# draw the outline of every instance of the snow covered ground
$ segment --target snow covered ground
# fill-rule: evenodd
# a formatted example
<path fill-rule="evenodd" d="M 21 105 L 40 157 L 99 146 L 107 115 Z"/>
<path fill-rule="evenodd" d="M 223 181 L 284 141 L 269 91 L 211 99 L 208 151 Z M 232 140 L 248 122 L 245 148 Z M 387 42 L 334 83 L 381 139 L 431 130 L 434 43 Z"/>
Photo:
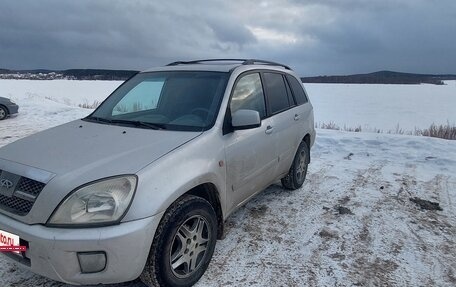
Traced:
<path fill-rule="evenodd" d="M 456 103 L 456 81 L 447 81 L 445 85 L 376 85 L 368 84 L 364 85 L 356 84 L 304 84 L 314 107 L 315 123 L 328 123 L 332 122 L 342 128 L 345 126 L 353 128 L 361 126 L 363 131 L 373 131 L 382 130 L 383 132 L 394 131 L 398 127 L 404 131 L 412 131 L 416 128 L 423 129 L 428 128 L 432 123 L 456 125 L 456 114 L 454 110 Z M 56 103 L 61 104 L 57 117 L 59 118 L 68 116 L 68 120 L 78 117 L 74 115 L 85 115 L 88 111 L 76 110 L 68 107 L 76 107 L 81 104 L 90 104 L 104 100 L 121 82 L 117 81 L 104 81 L 32 80 L 0 80 L 0 96 L 6 96 L 18 102 L 21 108 L 22 123 L 26 117 L 30 120 L 34 119 L 40 109 L 27 109 L 27 107 L 36 107 L 37 102 L 43 107 L 48 105 L 58 109 Z M 47 127 L 55 121 L 52 114 L 37 120 L 43 121 L 41 127 Z"/>
<path fill-rule="evenodd" d="M 80 108 L 77 105 L 86 103 L 91 104 L 95 101 L 101 102 L 116 88 L 123 82 L 115 81 L 82 81 L 60 80 L 0 80 L 0 96 L 8 97 L 14 101 L 19 105 L 19 113 L 16 117 L 0 122 L 0 143 L 6 144 L 29 134 L 86 116 L 93 110 Z"/>
<path fill-rule="evenodd" d="M 340 127 L 361 127 L 363 131 L 381 130 L 385 132 L 396 130 L 397 125 L 405 131 L 412 131 L 416 128 L 424 129 L 429 127 L 432 123 L 439 124 L 444 124 L 448 122 L 456 126 L 456 115 L 455 111 L 456 103 L 456 81 L 447 81 L 445 85 L 432 85 L 428 84 L 416 85 L 337 84 L 304 84 L 314 106 L 316 123 L 326 123 L 333 122 Z"/>
<path fill-rule="evenodd" d="M 319 130 L 313 153 L 307 181 L 299 191 L 285 191 L 278 185 L 272 186 L 228 219 L 228 237 L 218 244 L 215 256 L 208 273 L 201 281 L 201 286 L 399 286 L 456 286 L 456 207 L 456 143 L 439 139 L 394 135 L 353 133 Z M 438 202 L 444 211 L 424 211 L 408 199 L 416 197 Z M 353 214 L 340 214 L 349 211 L 340 207 L 348 208 Z"/>
<path fill-rule="evenodd" d="M 456 286 L 456 141 L 422 137 L 368 133 L 352 133 L 318 129 L 318 137 L 312 152 L 312 161 L 304 187 L 296 191 L 285 191 L 278 185 L 273 185 L 231 216 L 227 222 L 227 236 L 223 241 L 218 241 L 214 257 L 207 272 L 197 286 L 433 286 Z M 6 81 L 0 81 L 0 92 L 9 94 L 21 107 L 18 117 L 0 122 L 0 146 L 37 131 L 88 115 L 92 111 L 76 107 L 81 103 L 101 100 L 117 86 L 119 82 L 55 81 Z M 0 286 L 67 286 L 34 274 L 0 257 Z M 377 126 L 368 112 L 362 117 L 363 104 L 370 100 L 355 95 L 352 101 L 347 94 L 343 99 L 356 115 L 348 114 L 353 119 L 361 119 L 355 125 L 371 124 L 377 128 L 387 129 L 389 124 L 394 129 L 401 110 L 414 110 L 398 93 L 397 103 L 403 103 L 403 107 L 385 106 L 384 126 Z M 322 110 L 338 112 L 327 107 L 331 102 L 337 107 L 337 100 L 323 102 L 318 96 L 325 98 L 327 89 L 342 93 L 333 85 L 306 85 L 314 105 L 317 120 L 328 122 L 325 114 L 317 116 Z M 442 211 L 423 210 L 409 199 L 415 197 L 440 203 Z M 351 85 L 351 90 L 363 89 L 367 98 L 383 89 L 385 95 L 394 86 L 363 86 Z M 450 113 L 440 112 L 435 122 L 450 120 L 454 109 Z M 143 286 L 139 281 L 111 286 Z M 413 87 L 418 96 L 421 88 L 427 91 L 427 84 Z M 413 114 L 435 111 L 424 107 Z M 427 127 L 429 123 L 415 121 Z M 368 94 L 368 87 L 375 91 Z M 445 101 L 442 106 L 451 104 Z"/>

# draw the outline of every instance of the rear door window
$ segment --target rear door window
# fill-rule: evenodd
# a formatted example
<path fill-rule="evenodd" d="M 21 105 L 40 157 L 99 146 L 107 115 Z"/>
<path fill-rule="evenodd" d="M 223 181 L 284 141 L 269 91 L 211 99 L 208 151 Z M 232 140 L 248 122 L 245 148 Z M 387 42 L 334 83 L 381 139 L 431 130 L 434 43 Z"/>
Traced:
<path fill-rule="evenodd" d="M 266 92 L 267 99 L 269 112 L 272 115 L 280 112 L 285 110 L 289 108 L 291 104 L 289 102 L 287 91 L 284 80 L 282 74 L 265 72 L 264 71 L 263 75 Z"/>

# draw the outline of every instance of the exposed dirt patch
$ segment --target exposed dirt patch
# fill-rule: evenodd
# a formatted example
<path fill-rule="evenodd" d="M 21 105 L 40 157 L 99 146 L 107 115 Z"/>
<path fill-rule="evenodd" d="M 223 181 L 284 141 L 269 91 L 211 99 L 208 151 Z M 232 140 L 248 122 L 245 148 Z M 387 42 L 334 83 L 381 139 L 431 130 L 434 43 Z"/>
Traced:
<path fill-rule="evenodd" d="M 344 159 L 351 160 L 351 158 L 354 154 L 353 153 L 349 153 L 345 158 L 344 156 Z"/>
<path fill-rule="evenodd" d="M 426 200 L 421 199 L 417 197 L 413 197 L 415 198 L 410 198 L 410 202 L 411 201 L 418 205 L 421 209 L 428 210 L 437 210 L 441 211 L 443 210 L 440 206 L 438 202 L 434 202 Z"/>
<path fill-rule="evenodd" d="M 358 272 L 357 276 L 359 281 L 360 286 L 395 286 L 398 284 L 393 280 L 392 273 L 400 266 L 395 262 L 390 260 L 386 260 L 378 257 L 372 262 L 367 261 L 365 257 L 360 257 L 355 261 L 355 265 Z"/>
<path fill-rule="evenodd" d="M 339 206 L 335 207 L 335 208 L 340 215 L 353 215 L 353 213 L 349 208 L 342 206 Z"/>
<path fill-rule="evenodd" d="M 263 217 L 266 213 L 268 209 L 269 208 L 265 205 L 260 205 L 262 206 L 255 207 L 249 210 L 250 213 L 253 218 L 256 218 Z"/>
<path fill-rule="evenodd" d="M 327 228 L 323 228 L 319 233 L 319 236 L 326 239 L 338 239 L 339 237 L 338 233 L 335 231 L 331 230 Z"/>
<path fill-rule="evenodd" d="M 391 253 L 396 256 L 400 254 L 403 248 L 403 244 L 401 240 L 399 243 L 393 243 L 391 247 Z"/>
<path fill-rule="evenodd" d="M 350 197 L 348 196 L 344 196 L 343 198 L 338 200 L 338 203 L 341 205 L 347 204 L 350 200 Z"/>
<path fill-rule="evenodd" d="M 371 239 L 370 236 L 369 228 L 368 227 L 368 223 L 366 222 L 364 222 L 363 227 L 361 231 L 358 236 L 359 239 L 364 243 L 369 243 Z M 366 221 L 366 219 L 362 220 L 365 221 Z"/>
<path fill-rule="evenodd" d="M 331 254 L 330 253 L 329 257 L 338 261 L 341 261 L 345 259 L 346 257 L 347 256 L 338 252 L 335 253 Z"/>

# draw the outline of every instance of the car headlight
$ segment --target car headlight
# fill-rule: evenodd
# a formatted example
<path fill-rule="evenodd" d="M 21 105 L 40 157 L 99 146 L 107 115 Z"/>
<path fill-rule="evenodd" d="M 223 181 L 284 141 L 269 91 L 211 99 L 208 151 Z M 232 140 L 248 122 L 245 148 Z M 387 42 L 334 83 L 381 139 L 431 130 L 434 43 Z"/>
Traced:
<path fill-rule="evenodd" d="M 119 221 L 125 213 L 129 206 L 136 188 L 137 180 L 136 176 L 132 175 L 105 179 L 83 186 L 72 193 L 60 204 L 49 220 L 48 224 L 65 225 L 82 225 L 115 223 Z"/>

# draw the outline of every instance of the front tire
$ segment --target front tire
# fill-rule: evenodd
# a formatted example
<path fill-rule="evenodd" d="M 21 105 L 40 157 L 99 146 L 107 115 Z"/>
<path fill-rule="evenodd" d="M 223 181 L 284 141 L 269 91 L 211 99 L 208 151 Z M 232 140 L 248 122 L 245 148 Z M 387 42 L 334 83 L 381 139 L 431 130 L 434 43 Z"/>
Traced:
<path fill-rule="evenodd" d="M 303 184 L 305 180 L 307 172 L 309 159 L 309 148 L 306 142 L 302 141 L 299 146 L 291 167 L 288 174 L 283 178 L 281 180 L 283 186 L 287 189 L 294 190 L 300 188 Z"/>
<path fill-rule="evenodd" d="M 139 278 L 148 286 L 177 286 L 181 287 L 194 285 L 206 271 L 213 254 L 216 242 L 217 232 L 217 218 L 214 210 L 210 203 L 199 197 L 190 195 L 186 195 L 179 199 L 168 208 L 163 217 L 157 229 L 145 267 Z"/>
<path fill-rule="evenodd" d="M 5 107 L 1 106 L 0 107 L 0 120 L 4 120 L 7 116 L 8 115 L 8 111 Z"/>

